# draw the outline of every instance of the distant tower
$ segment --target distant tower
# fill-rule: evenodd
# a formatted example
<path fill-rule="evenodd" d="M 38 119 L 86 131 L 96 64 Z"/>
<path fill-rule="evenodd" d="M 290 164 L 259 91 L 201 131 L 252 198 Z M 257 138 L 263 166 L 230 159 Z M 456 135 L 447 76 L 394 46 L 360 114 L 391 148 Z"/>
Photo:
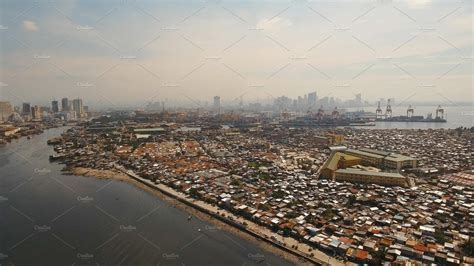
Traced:
<path fill-rule="evenodd" d="M 444 119 L 444 110 L 439 104 L 436 110 L 436 119 Z"/>
<path fill-rule="evenodd" d="M 308 94 L 308 103 L 309 107 L 314 107 L 316 105 L 317 99 L 317 94 L 316 92 L 312 92 Z"/>
<path fill-rule="evenodd" d="M 407 117 L 410 118 L 413 116 L 414 112 L 414 107 L 413 109 L 411 105 L 410 104 L 407 110 Z"/>
<path fill-rule="evenodd" d="M 69 102 L 68 98 L 64 98 L 61 100 L 62 106 L 62 110 L 63 112 L 70 111 Z"/>
<path fill-rule="evenodd" d="M 388 118 L 392 117 L 392 110 L 390 102 L 390 99 L 388 99 L 387 104 L 385 115 L 387 119 Z"/>
<path fill-rule="evenodd" d="M 30 103 L 23 103 L 22 108 L 22 114 L 25 115 L 30 115 L 31 113 L 31 107 Z"/>
<path fill-rule="evenodd" d="M 77 116 L 80 117 L 81 117 L 84 112 L 83 109 L 83 104 L 82 99 L 76 98 L 78 99 L 74 99 L 72 103 L 73 107 L 73 109 L 71 110 L 75 111 Z"/>
<path fill-rule="evenodd" d="M 379 100 L 378 105 L 378 106 L 376 110 L 376 118 L 382 118 L 383 114 L 382 115 L 382 110 L 380 104 L 381 106 L 381 102 Z"/>
<path fill-rule="evenodd" d="M 35 107 L 31 107 L 31 112 L 33 120 L 34 119 L 41 119 L 41 107 L 40 107 L 37 105 L 33 106 Z"/>
<path fill-rule="evenodd" d="M 221 106 L 220 97 L 221 96 L 214 96 L 213 101 L 213 105 L 214 109 L 219 110 Z"/>
<path fill-rule="evenodd" d="M 54 113 L 58 113 L 59 111 L 59 105 L 58 101 L 54 100 L 53 102 L 52 100 L 52 112 Z"/>

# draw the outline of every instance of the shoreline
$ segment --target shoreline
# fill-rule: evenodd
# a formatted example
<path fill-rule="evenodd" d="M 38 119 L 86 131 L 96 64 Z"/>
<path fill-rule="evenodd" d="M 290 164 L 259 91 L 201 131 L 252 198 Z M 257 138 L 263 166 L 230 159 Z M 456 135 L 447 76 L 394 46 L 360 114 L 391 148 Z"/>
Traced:
<path fill-rule="evenodd" d="M 316 255 L 311 257 L 302 252 L 270 240 L 265 234 L 259 234 L 254 230 L 239 228 L 238 223 L 220 216 L 225 214 L 228 217 L 236 217 L 227 210 L 221 209 L 216 213 L 209 204 L 188 197 L 184 197 L 182 193 L 176 191 L 162 184 L 147 184 L 129 174 L 122 172 L 122 170 L 102 170 L 80 167 L 73 167 L 63 172 L 63 174 L 90 177 L 100 179 L 110 179 L 121 182 L 125 182 L 155 196 L 173 206 L 191 214 L 199 219 L 212 224 L 217 227 L 253 243 L 266 251 L 283 258 L 296 265 L 344 265 L 344 263 L 334 258 L 328 256 L 315 248 L 310 251 Z M 269 230 L 260 226 L 256 226 L 256 229 Z M 244 220 L 248 223 L 254 224 L 250 221 Z"/>

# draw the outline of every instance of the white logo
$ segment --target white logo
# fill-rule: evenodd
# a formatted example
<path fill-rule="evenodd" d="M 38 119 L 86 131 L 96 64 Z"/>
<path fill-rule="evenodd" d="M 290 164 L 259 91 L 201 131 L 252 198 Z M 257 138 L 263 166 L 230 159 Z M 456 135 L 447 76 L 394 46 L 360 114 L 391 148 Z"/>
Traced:
<path fill-rule="evenodd" d="M 88 203 L 94 200 L 94 198 L 87 196 L 84 197 L 78 196 L 77 199 L 79 202 Z"/>
<path fill-rule="evenodd" d="M 120 226 L 120 230 L 126 232 L 130 232 L 136 230 L 136 227 L 131 225 L 126 225 L 128 226 L 122 225 Z"/>
<path fill-rule="evenodd" d="M 179 258 L 179 255 L 174 253 L 167 254 L 165 253 L 161 256 L 164 258 L 168 260 L 177 259 Z"/>
<path fill-rule="evenodd" d="M 38 174 L 44 175 L 45 174 L 51 173 L 51 170 L 46 168 L 35 168 L 34 172 Z"/>
<path fill-rule="evenodd" d="M 77 256 L 77 258 L 84 260 L 89 260 L 93 258 L 94 256 L 93 254 L 89 254 L 89 253 L 82 254 L 78 253 Z"/>
<path fill-rule="evenodd" d="M 49 59 L 52 57 L 48 55 L 36 54 L 34 56 L 35 59 Z"/>
<path fill-rule="evenodd" d="M 87 82 L 78 82 L 77 85 L 79 87 L 90 87 L 94 86 L 94 84 Z"/>
<path fill-rule="evenodd" d="M 84 26 L 79 25 L 75 28 L 80 31 L 83 30 L 91 30 L 94 28 L 91 26 L 86 25 Z"/>
<path fill-rule="evenodd" d="M 39 232 L 42 233 L 46 232 L 51 230 L 51 227 L 46 225 L 35 225 L 34 228 L 34 230 Z"/>

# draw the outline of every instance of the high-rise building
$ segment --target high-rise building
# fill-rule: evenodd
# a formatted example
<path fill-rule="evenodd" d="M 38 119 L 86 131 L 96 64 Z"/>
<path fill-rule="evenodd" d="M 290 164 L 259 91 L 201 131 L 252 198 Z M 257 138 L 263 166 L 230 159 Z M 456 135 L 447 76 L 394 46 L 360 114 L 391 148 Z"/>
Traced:
<path fill-rule="evenodd" d="M 31 115 L 31 104 L 29 103 L 23 103 L 22 108 L 22 114 L 25 115 Z"/>
<path fill-rule="evenodd" d="M 326 96 L 322 98 L 319 100 L 321 106 L 326 107 L 328 107 L 329 103 L 329 97 Z"/>
<path fill-rule="evenodd" d="M 12 114 L 13 114 L 13 107 L 10 102 L 5 101 L 1 101 L 3 102 L 0 102 L 0 121 L 4 121 L 8 120 L 9 116 Z"/>
<path fill-rule="evenodd" d="M 317 95 L 316 91 L 314 92 L 312 92 L 308 94 L 308 105 L 311 107 L 315 106 L 317 101 Z"/>
<path fill-rule="evenodd" d="M 62 111 L 70 111 L 69 102 L 68 98 L 63 98 L 61 101 L 62 107 Z"/>
<path fill-rule="evenodd" d="M 41 107 L 40 107 L 37 105 L 33 106 L 35 107 L 31 107 L 31 114 L 33 119 L 41 119 Z"/>
<path fill-rule="evenodd" d="M 77 117 L 81 117 L 84 111 L 83 110 L 83 104 L 82 99 L 81 99 L 77 98 L 79 99 L 74 99 L 72 103 L 73 109 L 73 111 L 75 111 L 77 115 Z"/>
<path fill-rule="evenodd" d="M 221 107 L 220 96 L 214 96 L 213 101 L 213 105 L 214 109 L 218 110 Z"/>
<path fill-rule="evenodd" d="M 300 96 L 298 96 L 297 101 L 298 102 L 297 106 L 298 108 L 302 108 L 304 105 L 304 98 Z"/>
<path fill-rule="evenodd" d="M 52 102 L 52 112 L 54 113 L 58 113 L 59 111 L 59 102 L 55 100 L 53 101 Z"/>

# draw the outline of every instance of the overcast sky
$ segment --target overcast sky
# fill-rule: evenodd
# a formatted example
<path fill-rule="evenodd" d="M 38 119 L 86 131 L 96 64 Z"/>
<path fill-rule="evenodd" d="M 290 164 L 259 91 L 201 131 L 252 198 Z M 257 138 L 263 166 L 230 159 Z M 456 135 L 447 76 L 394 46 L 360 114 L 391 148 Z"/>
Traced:
<path fill-rule="evenodd" d="M 229 102 L 243 95 L 244 102 L 254 99 L 269 99 L 283 95 L 293 97 L 314 91 L 321 97 L 329 95 L 348 100 L 360 92 L 366 100 L 394 97 L 400 100 L 459 101 L 473 101 L 473 20 L 472 1 L 432 1 L 428 0 L 394 1 L 155 1 L 148 0 L 136 1 L 89 0 L 85 1 L 51 1 L 1 0 L 0 26 L 1 46 L 0 64 L 1 98 L 15 102 L 46 102 L 66 96 L 71 98 L 80 97 L 92 105 L 99 103 L 118 106 L 165 100 L 170 102 L 176 100 L 193 104 L 212 101 L 213 95 L 220 95 L 223 100 Z"/>

